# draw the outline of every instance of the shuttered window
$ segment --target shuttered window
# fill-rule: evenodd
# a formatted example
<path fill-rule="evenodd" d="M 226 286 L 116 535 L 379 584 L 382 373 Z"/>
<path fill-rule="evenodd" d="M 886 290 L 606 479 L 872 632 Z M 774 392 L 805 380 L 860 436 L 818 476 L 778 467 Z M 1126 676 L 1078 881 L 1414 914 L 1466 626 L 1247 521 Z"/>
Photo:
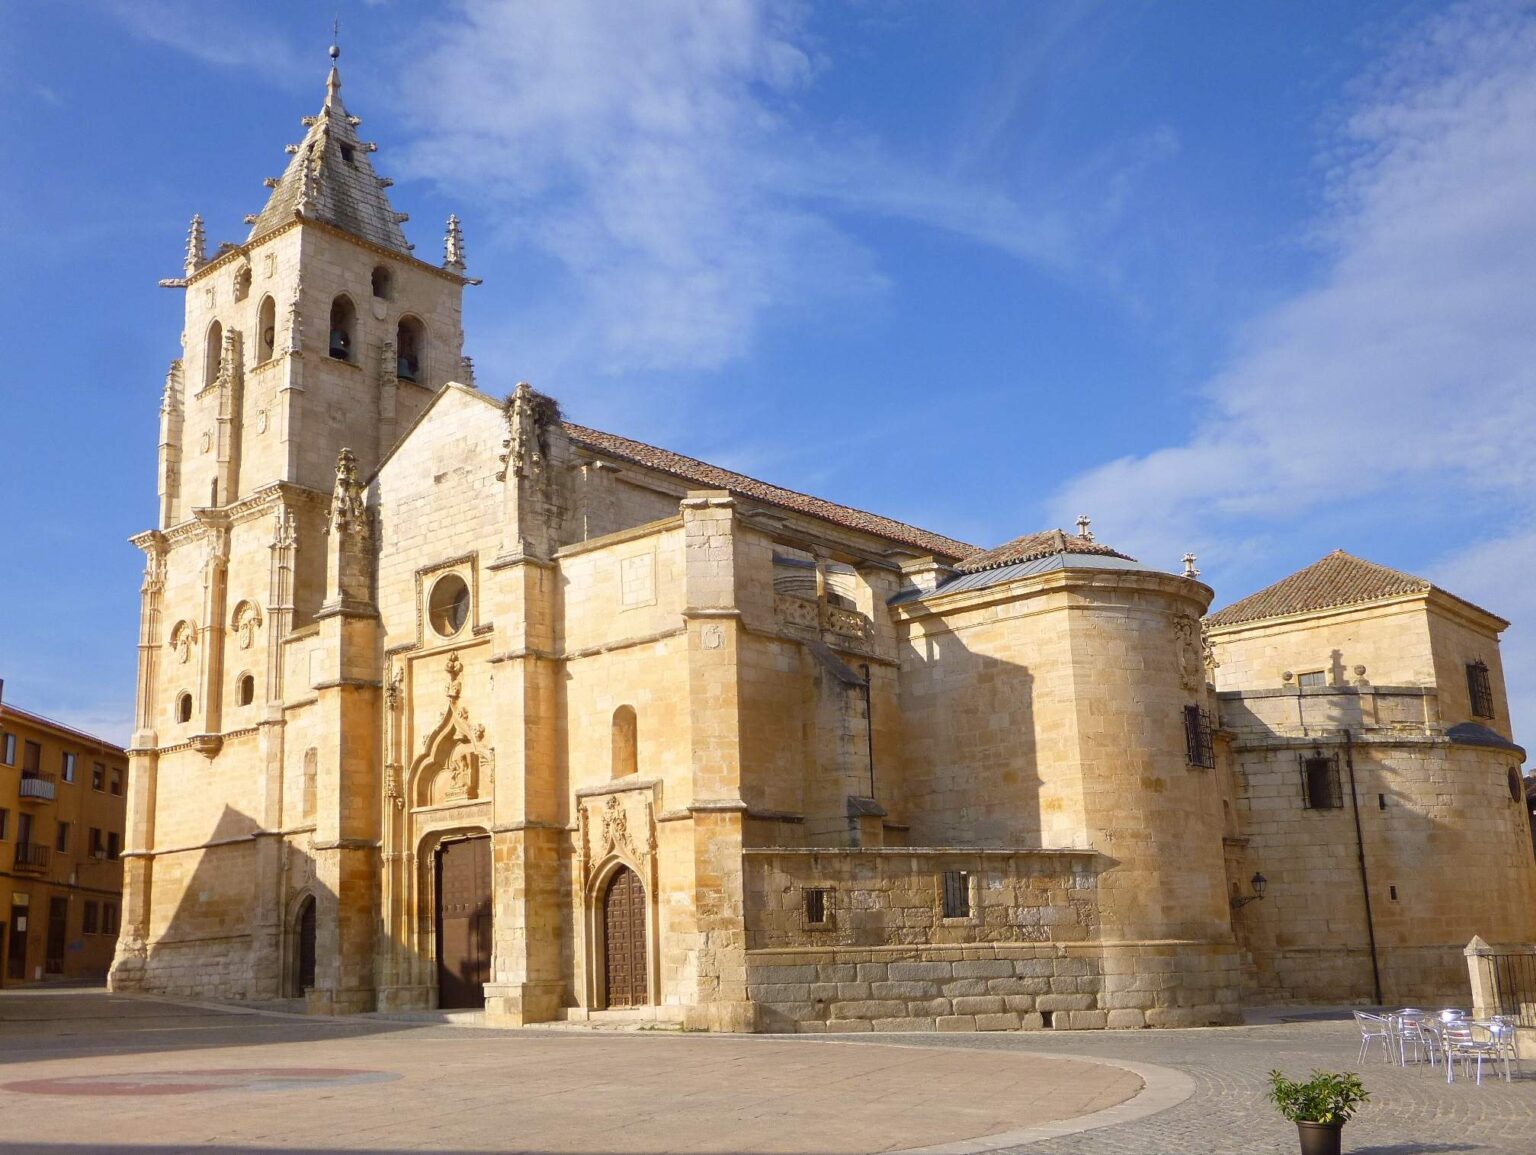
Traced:
<path fill-rule="evenodd" d="M 1343 804 L 1337 755 L 1314 755 L 1301 758 L 1301 781 L 1304 805 L 1308 809 L 1326 809 L 1341 808 Z"/>
<path fill-rule="evenodd" d="M 1471 710 L 1474 717 L 1495 718 L 1494 702 L 1488 667 L 1483 661 L 1479 660 L 1467 665 L 1466 669 Z"/>
<path fill-rule="evenodd" d="M 969 890 L 969 871 L 944 871 L 942 880 L 943 892 L 943 918 L 968 918 L 971 912 Z"/>

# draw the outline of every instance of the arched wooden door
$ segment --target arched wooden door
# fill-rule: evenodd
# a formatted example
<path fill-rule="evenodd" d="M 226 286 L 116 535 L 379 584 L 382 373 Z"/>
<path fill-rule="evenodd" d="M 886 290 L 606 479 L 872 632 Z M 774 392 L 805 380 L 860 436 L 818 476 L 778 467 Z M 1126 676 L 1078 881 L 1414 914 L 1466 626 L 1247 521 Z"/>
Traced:
<path fill-rule="evenodd" d="M 626 867 L 620 867 L 608 882 L 603 897 L 605 1004 L 611 1008 L 646 1005 L 649 1001 L 646 938 L 646 905 L 644 889 L 638 874 Z"/>
<path fill-rule="evenodd" d="M 296 925 L 296 936 L 294 964 L 293 996 L 298 997 L 314 987 L 316 976 L 316 905 L 313 896 L 304 899 Z"/>
<path fill-rule="evenodd" d="M 445 843 L 437 851 L 437 928 L 439 1008 L 480 1008 L 484 1006 L 484 986 L 490 976 L 492 923 L 491 843 L 487 836 Z"/>

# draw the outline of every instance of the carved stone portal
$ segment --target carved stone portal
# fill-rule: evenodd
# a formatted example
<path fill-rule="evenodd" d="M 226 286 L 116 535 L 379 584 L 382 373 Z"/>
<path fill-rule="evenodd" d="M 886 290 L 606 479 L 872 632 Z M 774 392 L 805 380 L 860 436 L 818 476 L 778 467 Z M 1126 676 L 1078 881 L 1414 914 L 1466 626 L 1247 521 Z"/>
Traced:
<path fill-rule="evenodd" d="M 459 703 L 462 687 L 462 663 L 454 653 L 448 663 L 447 705 L 440 720 L 426 739 L 421 753 L 414 761 L 411 772 L 413 805 L 418 807 L 477 801 L 490 796 L 494 774 L 494 750 L 485 743 L 485 727 L 472 722 L 468 709 Z"/>

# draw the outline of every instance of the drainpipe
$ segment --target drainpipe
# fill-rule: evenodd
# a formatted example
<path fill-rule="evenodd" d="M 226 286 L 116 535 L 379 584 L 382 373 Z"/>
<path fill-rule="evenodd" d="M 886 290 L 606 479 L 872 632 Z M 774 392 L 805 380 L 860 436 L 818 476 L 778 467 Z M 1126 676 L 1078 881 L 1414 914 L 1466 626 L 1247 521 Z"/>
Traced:
<path fill-rule="evenodd" d="M 1368 935 L 1373 977 L 1374 1001 L 1377 1006 L 1383 1005 L 1383 997 L 1379 966 L 1378 952 L 1374 927 L 1360 813 L 1352 753 L 1352 732 L 1347 728 L 1342 731 L 1344 738 L 1346 763 L 1348 770 L 1357 846 L 1357 852 Z"/>
<path fill-rule="evenodd" d="M 875 800 L 875 766 L 873 752 L 873 729 L 871 695 L 871 669 L 869 663 L 864 663 L 860 666 L 864 677 L 864 694 L 866 709 L 867 746 L 869 781 L 869 796 L 871 800 Z"/>

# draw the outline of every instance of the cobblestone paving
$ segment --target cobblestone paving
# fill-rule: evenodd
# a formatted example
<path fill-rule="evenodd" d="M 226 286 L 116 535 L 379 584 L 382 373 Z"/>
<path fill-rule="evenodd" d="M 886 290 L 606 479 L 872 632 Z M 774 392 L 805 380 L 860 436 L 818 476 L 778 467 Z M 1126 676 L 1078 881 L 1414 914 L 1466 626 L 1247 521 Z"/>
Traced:
<path fill-rule="evenodd" d="M 782 1126 L 795 1116 L 793 1091 L 780 1098 L 770 1085 L 779 1078 L 761 1063 L 782 1064 L 785 1048 L 895 1046 L 1116 1060 L 1175 1069 L 1192 1078 L 1196 1092 L 1179 1105 L 1138 1120 L 1011 1148 L 1026 1155 L 1290 1155 L 1297 1150 L 1295 1132 L 1263 1098 L 1266 1073 L 1276 1066 L 1295 1077 L 1316 1068 L 1353 1069 L 1359 1040 L 1351 1021 L 1281 1022 L 1249 1027 L 1173 1031 L 892 1034 L 853 1036 L 673 1036 L 664 1041 L 682 1052 L 662 1065 L 680 1071 L 703 1064 L 738 1062 Z M 627 1042 L 655 1062 L 655 1035 L 539 1029 L 503 1031 L 374 1019 L 319 1020 L 226 1011 L 143 1000 L 119 1000 L 96 994 L 77 1016 L 38 1012 L 33 1022 L 17 1014 L 32 1009 L 12 1002 L 0 1009 L 0 1066 L 47 1065 L 49 1074 L 68 1074 L 138 1054 L 177 1067 L 246 1065 L 222 1048 L 282 1048 L 295 1062 L 311 1047 L 335 1049 L 334 1061 L 383 1068 L 403 1043 L 413 1054 L 433 1056 L 446 1083 L 463 1083 L 468 1071 L 521 1040 L 558 1037 L 597 1056 Z M 1419 1152 L 1536 1153 L 1536 1061 L 1526 1061 L 1524 1076 L 1509 1084 L 1486 1072 L 1482 1087 L 1460 1078 L 1448 1087 L 1441 1072 L 1421 1065 L 1401 1070 L 1373 1058 L 1361 1071 L 1373 1099 L 1345 1130 L 1345 1150 L 1356 1155 L 1402 1155 Z M 335 1148 L 353 1151 L 485 1149 L 443 1136 L 405 1144 L 385 1125 L 366 1143 L 355 1124 L 349 1146 L 338 1132 Z M 860 1095 L 912 1105 L 910 1087 L 932 1094 L 933 1084 L 909 1082 L 923 1068 L 900 1062 L 884 1077 L 858 1083 Z M 693 1151 L 765 1150 L 753 1138 L 763 1121 L 755 1128 L 743 1117 L 727 1130 L 741 1145 L 695 1145 Z M 1010 1117 L 1006 1094 L 994 1092 L 991 1115 L 1000 1122 Z M 90 1143 L 50 1148 L 51 1155 L 110 1149 Z M 10 1142 L 0 1127 L 0 1154 L 9 1155 L 33 1148 Z M 739 1054 L 743 1043 L 766 1047 L 761 1061 Z M 820 1053 L 803 1065 L 818 1069 L 831 1057 Z M 591 1126 L 591 1110 L 582 1110 L 572 1119 Z M 810 1155 L 827 1148 L 813 1143 L 795 1148 Z M 231 1152 L 259 1149 L 215 1144 Z M 110 1150 L 143 1152 L 136 1144 Z"/>
<path fill-rule="evenodd" d="M 1486 1070 L 1482 1087 L 1460 1076 L 1448 1087 L 1442 1072 L 1417 1063 L 1401 1069 L 1373 1058 L 1357 1069 L 1358 1037 L 1352 1022 L 1300 1022 L 1267 1026 L 1171 1031 L 1031 1033 L 936 1036 L 902 1035 L 900 1041 L 908 1045 L 964 1047 L 1120 1059 L 1156 1064 L 1185 1072 L 1196 1081 L 1196 1093 L 1181 1105 L 1139 1121 L 1014 1149 L 1021 1152 L 1060 1155 L 1261 1155 L 1296 1151 L 1295 1131 L 1263 1097 L 1267 1072 L 1277 1067 L 1293 1077 L 1319 1067 L 1334 1070 L 1359 1069 L 1372 1098 L 1345 1130 L 1344 1149 L 1354 1155 L 1404 1155 L 1421 1152 L 1469 1152 L 1529 1155 L 1536 1150 L 1536 1062 L 1526 1061 L 1524 1075 L 1507 1084 Z M 860 1037 L 857 1042 L 897 1041 L 894 1035 L 883 1039 Z"/>

